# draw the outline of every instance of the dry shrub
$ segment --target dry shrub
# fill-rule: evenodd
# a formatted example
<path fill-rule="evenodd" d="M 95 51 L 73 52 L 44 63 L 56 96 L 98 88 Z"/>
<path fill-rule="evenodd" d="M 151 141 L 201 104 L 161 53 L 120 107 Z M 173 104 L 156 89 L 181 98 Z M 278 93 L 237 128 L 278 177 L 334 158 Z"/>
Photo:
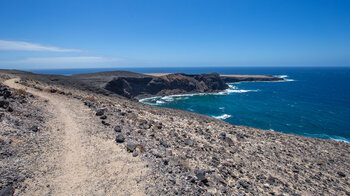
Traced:
<path fill-rule="evenodd" d="M 187 169 L 185 170 L 190 170 L 190 163 L 188 159 L 186 157 L 174 156 L 171 160 L 173 163 L 181 167 Z"/>
<path fill-rule="evenodd" d="M 20 78 L 19 83 L 25 86 L 28 86 L 28 79 L 26 79 Z"/>
<path fill-rule="evenodd" d="M 141 144 L 137 144 L 136 146 L 136 150 L 141 153 L 145 152 L 146 150 L 145 146 Z"/>
<path fill-rule="evenodd" d="M 87 96 L 85 99 L 92 102 L 96 102 L 97 100 L 95 96 Z"/>
<path fill-rule="evenodd" d="M 13 92 L 14 95 L 18 95 L 23 97 L 27 96 L 28 93 L 27 93 L 25 89 L 15 89 Z"/>

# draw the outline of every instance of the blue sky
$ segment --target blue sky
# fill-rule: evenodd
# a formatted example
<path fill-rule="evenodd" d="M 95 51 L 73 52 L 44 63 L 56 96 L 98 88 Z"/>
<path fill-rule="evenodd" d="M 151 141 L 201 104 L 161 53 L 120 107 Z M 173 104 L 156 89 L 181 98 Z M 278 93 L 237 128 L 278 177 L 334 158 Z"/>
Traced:
<path fill-rule="evenodd" d="M 0 0 L 0 68 L 17 68 L 21 69 L 54 68 L 126 67 L 215 66 L 350 66 L 350 1 L 346 0 L 204 0 L 123 0 L 119 1 L 87 0 Z"/>

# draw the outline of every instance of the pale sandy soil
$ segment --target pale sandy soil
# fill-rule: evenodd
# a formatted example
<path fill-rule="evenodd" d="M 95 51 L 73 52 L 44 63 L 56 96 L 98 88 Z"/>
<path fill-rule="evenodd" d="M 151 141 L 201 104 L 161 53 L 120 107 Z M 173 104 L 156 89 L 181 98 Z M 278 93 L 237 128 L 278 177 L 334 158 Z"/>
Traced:
<path fill-rule="evenodd" d="M 144 73 L 144 75 L 156 76 L 156 77 L 168 75 L 171 73 Z"/>
<path fill-rule="evenodd" d="M 24 89 L 28 92 L 48 101 L 46 110 L 48 120 L 46 123 L 50 130 L 44 130 L 50 132 L 50 136 L 51 148 L 46 150 L 40 157 L 42 161 L 35 172 L 34 178 L 30 179 L 26 179 L 27 188 L 24 193 L 18 193 L 21 195 L 116 195 L 144 195 L 144 189 L 146 181 L 140 179 L 147 175 L 148 171 L 144 163 L 138 157 L 134 157 L 119 146 L 112 140 L 107 140 L 97 133 L 104 128 L 93 112 L 80 101 L 61 95 L 40 91 L 25 87 L 15 82 L 19 79 L 12 79 L 4 82 L 7 86 L 17 89 Z"/>

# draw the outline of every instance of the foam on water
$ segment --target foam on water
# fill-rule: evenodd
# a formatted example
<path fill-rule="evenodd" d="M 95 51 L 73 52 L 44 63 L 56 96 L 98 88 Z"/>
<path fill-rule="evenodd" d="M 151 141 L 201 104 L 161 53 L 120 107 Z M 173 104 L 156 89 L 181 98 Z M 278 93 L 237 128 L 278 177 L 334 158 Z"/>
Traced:
<path fill-rule="evenodd" d="M 274 82 L 286 82 L 294 81 L 296 80 L 292 79 L 287 78 L 290 76 L 286 75 L 275 75 L 275 77 L 278 77 L 283 79 L 284 80 L 276 81 L 271 81 Z"/>
<path fill-rule="evenodd" d="M 350 140 L 347 139 L 339 136 L 333 136 L 329 138 L 331 139 L 331 140 L 343 142 L 348 143 L 350 143 Z"/>
<path fill-rule="evenodd" d="M 346 138 L 339 136 L 333 136 L 326 134 L 322 133 L 324 134 L 316 134 L 304 133 L 305 136 L 314 137 L 325 139 L 330 139 L 336 141 L 344 142 L 346 143 L 350 143 L 350 140 Z"/>
<path fill-rule="evenodd" d="M 153 97 L 140 99 L 139 102 L 152 105 L 161 105 L 172 102 L 176 100 L 182 100 L 187 99 L 190 97 L 196 96 L 215 95 L 226 95 L 234 93 L 242 93 L 253 92 L 257 92 L 260 90 L 251 90 L 239 89 L 231 83 L 228 83 L 229 88 L 223 91 L 215 93 L 201 93 L 183 94 L 169 95 L 161 97 L 162 96 L 157 96 Z"/>
<path fill-rule="evenodd" d="M 289 76 L 287 75 L 276 75 L 276 77 L 283 78 L 287 78 Z"/>
<path fill-rule="evenodd" d="M 224 115 L 217 116 L 213 116 L 214 118 L 221 119 L 222 120 L 227 119 L 231 117 L 231 115 L 227 114 L 222 114 Z"/>
<path fill-rule="evenodd" d="M 161 100 L 157 100 L 156 103 L 157 104 L 164 104 L 165 102 Z"/>

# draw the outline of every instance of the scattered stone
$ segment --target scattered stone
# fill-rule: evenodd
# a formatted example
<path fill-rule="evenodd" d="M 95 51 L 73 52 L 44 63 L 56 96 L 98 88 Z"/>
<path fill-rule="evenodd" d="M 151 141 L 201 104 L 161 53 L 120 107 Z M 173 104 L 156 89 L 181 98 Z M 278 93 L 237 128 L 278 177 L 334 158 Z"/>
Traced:
<path fill-rule="evenodd" d="M 125 140 L 124 136 L 121 134 L 120 134 L 116 136 L 116 142 L 119 143 L 123 143 Z"/>
<path fill-rule="evenodd" d="M 92 102 L 85 100 L 84 102 L 84 106 L 85 105 L 89 107 L 90 107 L 94 104 Z"/>
<path fill-rule="evenodd" d="M 161 143 L 161 145 L 165 147 L 166 148 L 170 147 L 169 146 L 167 141 L 163 140 Z"/>
<path fill-rule="evenodd" d="M 138 127 L 141 129 L 149 129 L 150 128 L 150 124 L 145 120 L 140 120 L 138 123 Z"/>
<path fill-rule="evenodd" d="M 15 110 L 13 108 L 9 106 L 7 109 L 9 112 L 13 112 Z"/>
<path fill-rule="evenodd" d="M 127 151 L 129 152 L 133 152 L 136 148 L 136 144 L 135 144 L 132 142 L 128 142 L 126 146 Z"/>
<path fill-rule="evenodd" d="M 107 119 L 107 116 L 105 115 L 103 115 L 99 118 L 102 119 Z"/>
<path fill-rule="evenodd" d="M 266 182 L 271 185 L 277 186 L 281 184 L 282 183 L 278 178 L 271 176 L 268 177 Z"/>
<path fill-rule="evenodd" d="M 121 127 L 118 125 L 114 127 L 114 131 L 117 132 L 121 132 Z"/>
<path fill-rule="evenodd" d="M 30 130 L 30 131 L 34 132 L 38 132 L 39 130 L 38 126 L 35 126 L 35 125 L 31 127 Z"/>
<path fill-rule="evenodd" d="M 22 182 L 25 181 L 25 176 L 19 176 L 16 181 L 18 182 Z"/>
<path fill-rule="evenodd" d="M 220 164 L 220 160 L 216 157 L 212 157 L 212 160 L 211 161 L 214 166 L 218 166 Z"/>
<path fill-rule="evenodd" d="M 251 184 L 247 181 L 245 180 L 241 180 L 237 183 L 239 188 L 240 187 L 241 187 L 245 189 L 249 189 L 250 185 Z"/>
<path fill-rule="evenodd" d="M 96 113 L 96 116 L 100 116 L 104 115 L 104 112 L 106 112 L 102 109 L 98 109 Z"/>
<path fill-rule="evenodd" d="M 345 173 L 344 173 L 340 171 L 338 171 L 337 174 L 341 177 L 346 177 Z"/>
<path fill-rule="evenodd" d="M 205 176 L 205 171 L 203 170 L 196 169 L 195 172 L 196 176 L 198 181 L 205 183 L 208 182 L 208 181 Z"/>
<path fill-rule="evenodd" d="M 162 129 L 163 125 L 160 121 L 156 126 L 158 129 Z"/>
<path fill-rule="evenodd" d="M 134 158 L 135 157 L 138 156 L 139 152 L 138 154 L 137 150 L 134 150 L 132 154 Z"/>
<path fill-rule="evenodd" d="M 51 88 L 50 91 L 50 93 L 56 93 L 57 91 L 57 89 L 53 88 Z"/>
<path fill-rule="evenodd" d="M 192 147 L 193 145 L 193 141 L 189 139 L 188 138 L 185 142 L 185 143 L 187 146 L 191 146 Z"/>
<path fill-rule="evenodd" d="M 104 125 L 109 126 L 110 124 L 108 120 L 103 120 L 100 122 Z"/>
<path fill-rule="evenodd" d="M 219 136 L 220 139 L 225 139 L 226 137 L 226 133 L 225 132 L 221 132 Z"/>
<path fill-rule="evenodd" d="M 163 161 L 164 165 L 168 165 L 169 163 L 169 159 L 164 158 Z"/>
<path fill-rule="evenodd" d="M 0 100 L 0 107 L 5 109 L 9 107 L 9 102 L 2 98 Z"/>
<path fill-rule="evenodd" d="M 6 99 L 11 96 L 12 93 L 11 92 L 7 87 L 3 86 L 1 86 L 0 89 L 0 96 L 2 96 Z"/>
<path fill-rule="evenodd" d="M 234 144 L 233 140 L 229 137 L 225 137 L 225 140 L 229 146 L 235 145 Z"/>

